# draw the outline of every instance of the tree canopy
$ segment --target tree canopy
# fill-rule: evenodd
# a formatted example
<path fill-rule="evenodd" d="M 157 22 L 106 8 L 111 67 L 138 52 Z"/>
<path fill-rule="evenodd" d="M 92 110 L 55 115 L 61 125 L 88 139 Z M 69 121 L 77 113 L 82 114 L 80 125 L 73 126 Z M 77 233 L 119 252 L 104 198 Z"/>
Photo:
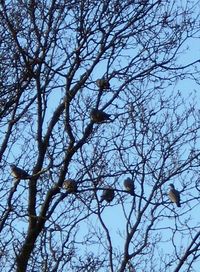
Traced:
<path fill-rule="evenodd" d="M 0 268 L 4 271 L 24 271 L 121 272 L 198 271 L 200 243 L 200 222 L 198 215 L 200 203 L 199 168 L 200 109 L 195 89 L 199 84 L 199 57 L 194 45 L 199 42 L 199 1 L 157 0 L 153 1 L 85 0 L 47 0 L 21 0 L 13 1 L 1 0 L 0 5 L 0 153 L 1 167 L 0 196 Z M 174 198 L 168 196 L 170 183 L 180 195 L 180 207 L 176 206 Z M 192 85 L 186 94 L 180 90 L 184 84 Z"/>

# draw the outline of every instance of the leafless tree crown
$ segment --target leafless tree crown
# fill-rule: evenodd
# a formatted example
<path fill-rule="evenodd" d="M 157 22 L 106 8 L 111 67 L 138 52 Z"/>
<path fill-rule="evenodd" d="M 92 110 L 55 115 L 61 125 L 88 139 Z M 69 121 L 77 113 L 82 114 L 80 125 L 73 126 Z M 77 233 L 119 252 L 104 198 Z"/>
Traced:
<path fill-rule="evenodd" d="M 0 9 L 0 176 L 0 267 L 2 271 L 28 271 L 57 272 L 61 271 L 84 272 L 176 272 L 199 272 L 200 232 L 199 208 L 200 192 L 199 178 L 200 132 L 200 115 L 198 99 L 194 86 L 199 86 L 199 51 L 194 52 L 195 44 L 199 44 L 199 1 L 157 0 L 153 1 L 83 0 L 38 0 L 0 0 Z M 175 193 L 168 196 L 169 184 L 174 184 Z M 184 84 L 190 85 L 187 95 L 181 90 Z M 180 205 L 176 206 L 180 194 Z"/>

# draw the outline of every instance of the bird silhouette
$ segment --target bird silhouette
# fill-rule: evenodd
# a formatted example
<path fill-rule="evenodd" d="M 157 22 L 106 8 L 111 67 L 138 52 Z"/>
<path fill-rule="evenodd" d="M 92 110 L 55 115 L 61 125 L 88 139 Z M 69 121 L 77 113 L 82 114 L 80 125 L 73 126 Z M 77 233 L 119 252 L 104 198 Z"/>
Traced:
<path fill-rule="evenodd" d="M 96 82 L 97 87 L 98 86 L 100 90 L 105 90 L 110 88 L 110 84 L 108 80 L 104 78 L 100 78 L 102 79 L 97 79 Z"/>
<path fill-rule="evenodd" d="M 128 177 L 128 179 L 127 177 L 124 181 L 124 186 L 127 192 L 128 192 L 132 195 L 134 195 L 134 183 L 132 179 Z"/>
<path fill-rule="evenodd" d="M 113 188 L 112 187 L 108 187 L 104 189 L 102 194 L 101 197 L 101 202 L 105 200 L 106 201 L 109 203 L 114 199 L 115 193 Z"/>
<path fill-rule="evenodd" d="M 173 184 L 168 185 L 170 186 L 170 189 L 168 195 L 170 199 L 173 203 L 176 203 L 177 207 L 181 207 L 180 200 L 180 195 L 179 191 L 176 190 Z"/>
<path fill-rule="evenodd" d="M 10 165 L 11 169 L 11 172 L 12 176 L 16 178 L 17 179 L 29 179 L 30 177 L 30 175 L 24 170 L 18 167 L 14 164 L 12 164 Z"/>
<path fill-rule="evenodd" d="M 63 184 L 63 188 L 67 190 L 69 194 L 70 193 L 76 193 L 77 191 L 77 182 L 75 180 L 71 179 L 68 179 L 64 181 Z"/>
<path fill-rule="evenodd" d="M 105 111 L 94 109 L 96 108 L 92 108 L 92 109 L 90 113 L 90 117 L 93 122 L 98 124 L 100 123 L 104 123 L 106 121 L 111 120 L 110 117 L 111 115 L 104 112 Z"/>

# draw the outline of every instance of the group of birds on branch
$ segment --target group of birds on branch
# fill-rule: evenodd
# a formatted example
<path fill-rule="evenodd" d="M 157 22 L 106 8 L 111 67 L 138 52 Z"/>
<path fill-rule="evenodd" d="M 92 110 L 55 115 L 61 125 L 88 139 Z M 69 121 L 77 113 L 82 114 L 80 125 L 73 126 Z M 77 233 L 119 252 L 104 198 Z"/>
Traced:
<path fill-rule="evenodd" d="M 23 179 L 29 179 L 32 177 L 26 171 L 20 168 L 13 164 L 10 165 L 11 169 L 11 172 L 12 176 L 18 180 Z M 168 195 L 171 201 L 177 205 L 177 207 L 181 207 L 180 200 L 180 195 L 179 191 L 176 190 L 173 184 L 169 184 L 170 188 Z M 68 179 L 63 182 L 63 187 L 61 188 L 66 189 L 69 194 L 71 193 L 73 194 L 78 192 L 78 187 L 77 182 L 73 179 Z M 103 202 L 104 200 L 109 203 L 114 199 L 115 195 L 115 191 L 110 185 L 103 190 L 100 201 Z M 124 180 L 124 185 L 125 189 L 129 194 L 133 196 L 135 195 L 135 192 L 134 181 L 129 177 Z"/>
<path fill-rule="evenodd" d="M 90 117 L 93 123 L 101 124 L 102 123 L 109 121 L 111 121 L 110 117 L 111 115 L 106 113 L 102 110 L 97 110 L 99 109 L 92 108 L 91 112 L 90 113 Z M 23 179 L 30 179 L 31 177 L 26 171 L 20 168 L 13 164 L 10 165 L 11 169 L 11 172 L 12 176 L 18 180 Z M 104 189 L 100 200 L 101 202 L 105 200 L 105 201 L 109 203 L 114 199 L 115 195 L 115 190 L 110 186 L 108 186 L 108 187 Z M 170 200 L 174 203 L 179 207 L 181 206 L 180 203 L 180 193 L 175 189 L 173 184 L 170 184 L 170 190 L 168 194 Z M 68 193 L 76 193 L 78 189 L 77 182 L 72 179 L 68 179 L 64 181 L 63 185 L 63 189 L 67 190 Z M 103 77 L 104 78 L 98 79 L 96 80 L 96 84 L 98 87 L 100 91 L 102 91 L 110 89 L 110 85 L 109 80 Z M 134 190 L 134 183 L 132 179 L 127 177 L 124 181 L 124 185 L 125 189 L 129 194 L 133 196 L 135 195 Z"/>
<path fill-rule="evenodd" d="M 90 113 L 90 117 L 93 123 L 99 124 L 104 123 L 108 121 L 111 121 L 110 116 L 112 115 L 108 114 L 102 110 L 97 110 L 99 109 L 92 108 L 91 112 Z M 110 85 L 109 80 L 103 77 L 104 78 L 98 79 L 96 80 L 96 84 L 100 91 L 102 91 L 110 89 Z"/>

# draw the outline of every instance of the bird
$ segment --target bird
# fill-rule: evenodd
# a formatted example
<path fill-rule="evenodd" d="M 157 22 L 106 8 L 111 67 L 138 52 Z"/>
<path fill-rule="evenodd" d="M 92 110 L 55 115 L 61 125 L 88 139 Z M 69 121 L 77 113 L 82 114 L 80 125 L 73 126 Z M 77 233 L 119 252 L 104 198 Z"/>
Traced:
<path fill-rule="evenodd" d="M 11 172 L 12 176 L 16 178 L 17 179 L 26 179 L 30 178 L 30 175 L 24 170 L 18 167 L 14 164 L 12 164 L 10 165 L 11 169 Z"/>
<path fill-rule="evenodd" d="M 111 115 L 104 112 L 104 111 L 93 108 L 92 108 L 90 113 L 90 117 L 93 122 L 98 124 L 101 123 L 105 122 L 106 121 L 111 120 L 110 117 Z"/>
<path fill-rule="evenodd" d="M 68 179 L 64 181 L 63 184 L 63 188 L 67 190 L 69 194 L 70 193 L 76 193 L 77 191 L 77 182 L 75 180 L 71 179 Z"/>
<path fill-rule="evenodd" d="M 177 207 L 181 207 L 180 200 L 180 195 L 179 191 L 176 190 L 173 184 L 168 185 L 170 186 L 170 189 L 168 195 L 170 199 L 173 203 L 176 203 Z"/>
<path fill-rule="evenodd" d="M 108 187 L 104 189 L 102 194 L 101 197 L 101 202 L 105 201 L 104 200 L 108 202 L 109 203 L 114 199 L 115 193 L 113 188 L 109 186 L 110 187 Z"/>
<path fill-rule="evenodd" d="M 100 78 L 102 79 L 97 79 L 96 82 L 97 87 L 98 86 L 100 90 L 105 90 L 110 88 L 110 84 L 108 80 L 104 78 Z"/>
<path fill-rule="evenodd" d="M 124 182 L 124 186 L 127 192 L 128 192 L 132 195 L 134 195 L 134 184 L 133 180 L 129 177 L 125 179 Z"/>

